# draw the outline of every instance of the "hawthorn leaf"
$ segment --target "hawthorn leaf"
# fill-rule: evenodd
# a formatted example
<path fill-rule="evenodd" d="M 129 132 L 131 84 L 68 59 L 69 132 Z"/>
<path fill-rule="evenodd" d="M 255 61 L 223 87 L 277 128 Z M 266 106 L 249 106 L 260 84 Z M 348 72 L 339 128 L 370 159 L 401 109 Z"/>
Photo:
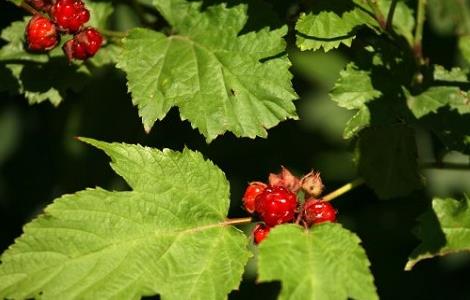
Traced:
<path fill-rule="evenodd" d="M 229 186 L 223 172 L 199 153 L 185 149 L 182 153 L 166 149 L 162 151 L 137 145 L 102 142 L 90 139 L 81 139 L 102 150 L 111 157 L 113 170 L 125 179 L 132 190 L 118 192 L 95 188 L 60 197 L 45 209 L 44 213 L 25 226 L 23 235 L 1 256 L 0 273 L 0 298 L 83 299 L 139 299 L 143 296 L 159 294 L 162 299 L 224 299 L 231 290 L 238 287 L 245 265 L 250 255 L 247 249 L 248 239 L 242 232 L 225 222 L 229 206 Z"/>
<path fill-rule="evenodd" d="M 402 196 L 405 196 L 417 188 L 421 187 L 421 178 L 418 172 L 417 159 L 417 150 L 413 130 L 403 125 L 394 125 L 369 128 L 362 131 L 359 137 L 356 147 L 356 162 L 358 166 L 358 171 L 361 176 L 373 190 L 377 193 L 379 197 L 385 199 Z"/>
<path fill-rule="evenodd" d="M 459 49 L 463 57 L 466 61 L 468 63 L 470 63 L 470 35 L 460 36 L 458 43 Z"/>
<path fill-rule="evenodd" d="M 297 32 L 296 42 L 300 50 L 317 50 L 321 48 L 326 52 L 339 47 L 342 44 L 350 47 L 355 35 L 354 29 L 359 26 L 366 25 L 372 27 L 377 24 L 373 18 L 366 12 L 362 9 L 354 6 L 352 9 L 339 13 L 332 11 L 322 11 L 318 13 L 313 12 L 308 14 L 302 13 L 297 21 L 295 28 Z"/>
<path fill-rule="evenodd" d="M 461 201 L 451 198 L 434 198 L 432 202 L 432 210 L 425 213 L 419 219 L 419 224 L 415 231 L 415 233 L 421 242 L 416 249 L 412 252 L 406 265 L 404 270 L 411 270 L 416 264 L 422 260 L 464 251 L 470 251 L 470 198 L 466 197 Z"/>
<path fill-rule="evenodd" d="M 222 4 L 209 7 L 201 12 L 201 2 L 194 2 L 159 0 L 154 3 L 159 11 L 171 25 L 173 34 L 169 36 L 147 29 L 132 29 L 124 41 L 124 50 L 117 66 L 127 73 L 128 87 L 133 99 L 133 103 L 137 105 L 146 131 L 150 130 L 156 121 L 162 119 L 172 107 L 178 106 L 182 120 L 187 120 L 205 136 L 208 143 L 228 130 L 239 137 L 265 137 L 268 129 L 289 118 L 298 118 L 292 101 L 298 97 L 290 84 L 292 76 L 288 69 L 290 64 L 285 54 L 285 42 L 282 37 L 287 33 L 287 26 L 271 31 L 266 28 L 258 32 L 239 34 L 247 20 L 246 5 L 240 5 L 230 8 Z"/>
<path fill-rule="evenodd" d="M 369 125 L 370 115 L 369 109 L 366 104 L 380 97 L 382 93 L 374 88 L 370 75 L 370 72 L 358 69 L 354 63 L 349 63 L 344 70 L 341 71 L 339 77 L 330 93 L 330 98 L 340 106 L 349 110 L 358 109 L 357 113 L 353 117 L 347 124 L 344 131 L 343 136 L 347 139 L 351 138 L 361 130 Z"/>
<path fill-rule="evenodd" d="M 370 263 L 364 250 L 360 245 L 360 239 L 353 233 L 343 228 L 340 224 L 330 223 L 325 223 L 314 226 L 309 230 L 293 224 L 277 226 L 271 230 L 268 237 L 260 244 L 258 260 L 259 281 L 264 282 L 280 280 L 282 288 L 279 299 L 319 299 L 342 300 L 350 299 L 365 300 L 379 299 L 373 281 L 373 277 L 369 269 Z"/>
<path fill-rule="evenodd" d="M 437 112 L 439 108 L 448 105 L 451 109 L 455 109 L 461 114 L 470 113 L 470 97 L 468 93 L 459 89 L 458 87 L 446 86 L 440 86 L 438 87 L 431 87 L 419 95 L 414 96 L 407 92 L 406 93 L 408 106 L 414 115 L 418 118 L 420 118 L 428 114 Z"/>
<path fill-rule="evenodd" d="M 467 82 L 468 80 L 465 71 L 458 67 L 454 67 L 450 70 L 446 70 L 443 66 L 437 65 L 435 65 L 434 68 L 433 76 L 434 80 L 439 81 L 461 82 Z"/>

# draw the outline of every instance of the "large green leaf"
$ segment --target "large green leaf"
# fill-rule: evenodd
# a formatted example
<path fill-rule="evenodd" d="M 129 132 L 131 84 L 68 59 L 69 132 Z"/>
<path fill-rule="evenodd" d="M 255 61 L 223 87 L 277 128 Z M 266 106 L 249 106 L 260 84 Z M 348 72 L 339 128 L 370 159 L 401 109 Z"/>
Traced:
<path fill-rule="evenodd" d="M 162 0 L 154 2 L 158 9 L 171 25 L 173 34 L 169 36 L 147 29 L 135 29 L 130 32 L 124 43 L 125 49 L 118 65 L 127 73 L 128 86 L 143 122 L 145 128 L 148 132 L 156 121 L 164 118 L 172 106 L 178 106 L 182 120 L 187 119 L 210 141 L 226 131 L 232 131 L 236 136 L 251 137 L 268 135 L 265 130 L 288 118 L 296 118 L 295 107 L 291 101 L 297 97 L 291 85 L 290 63 L 285 55 L 280 55 L 285 49 L 285 43 L 282 37 L 288 32 L 286 27 L 271 31 L 267 29 L 238 35 L 247 21 L 246 6 L 240 5 L 228 9 L 223 5 L 212 6 L 201 13 L 201 3 L 195 2 Z"/>
<path fill-rule="evenodd" d="M 358 111 L 354 117 L 349 121 L 345 129 L 344 134 L 344 138 L 350 138 L 353 136 L 369 124 L 370 117 L 370 113 L 366 104 L 382 95 L 382 93 L 374 88 L 370 75 L 370 72 L 358 69 L 354 63 L 350 63 L 340 72 L 340 76 L 334 86 L 330 94 L 332 100 L 338 103 L 339 106 L 350 110 L 353 109 L 358 109 Z"/>
<path fill-rule="evenodd" d="M 432 204 L 432 210 L 420 217 L 420 223 L 416 230 L 416 234 L 421 240 L 421 244 L 412 252 L 404 270 L 410 270 L 421 260 L 463 251 L 470 251 L 470 198 L 466 197 L 461 201 L 450 198 L 434 198 Z"/>
<path fill-rule="evenodd" d="M 391 198 L 400 196 L 404 196 L 421 186 L 421 178 L 417 170 L 417 150 L 413 130 L 407 127 L 399 125 L 370 128 L 363 130 L 357 143 L 356 154 L 356 161 L 358 165 L 358 172 L 381 198 Z"/>
<path fill-rule="evenodd" d="M 246 262 L 250 255 L 246 248 L 248 240 L 244 234 L 235 228 L 224 223 L 229 207 L 229 187 L 223 172 L 196 152 L 185 149 L 182 153 L 166 149 L 162 151 L 139 146 L 115 143 L 111 144 L 88 139 L 83 140 L 105 151 L 112 159 L 112 168 L 127 181 L 132 191 L 114 192 L 98 188 L 86 190 L 59 198 L 46 208 L 44 214 L 25 226 L 23 235 L 1 256 L 0 273 L 0 298 L 29 298 L 38 296 L 42 299 L 139 299 L 144 295 L 160 294 L 163 299 L 224 299 L 229 292 L 238 286 Z"/>
<path fill-rule="evenodd" d="M 370 264 L 357 236 L 337 224 L 326 223 L 314 226 L 310 231 L 296 225 L 283 225 L 275 227 L 269 234 L 268 238 L 262 242 L 259 248 L 259 278 L 261 282 L 280 280 L 282 287 L 279 299 L 297 299 L 301 300 L 316 299 L 342 300 L 351 299 L 363 300 L 370 299 L 378 299 L 372 276 L 369 269 Z"/>

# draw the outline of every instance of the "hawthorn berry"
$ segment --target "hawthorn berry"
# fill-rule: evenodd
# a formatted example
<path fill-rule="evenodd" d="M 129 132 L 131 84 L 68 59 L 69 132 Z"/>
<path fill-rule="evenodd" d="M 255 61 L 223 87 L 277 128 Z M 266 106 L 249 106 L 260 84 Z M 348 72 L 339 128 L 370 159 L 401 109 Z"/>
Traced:
<path fill-rule="evenodd" d="M 253 239 L 256 245 L 257 245 L 263 241 L 267 236 L 271 228 L 263 224 L 257 224 L 254 229 L 253 232 Z"/>
<path fill-rule="evenodd" d="M 33 51 L 47 51 L 52 49 L 58 44 L 59 40 L 59 36 L 55 26 L 53 22 L 47 18 L 40 15 L 34 15 L 27 25 L 26 30 L 26 37 L 28 48 Z"/>
<path fill-rule="evenodd" d="M 300 187 L 300 180 L 295 176 L 286 168 L 282 166 L 281 167 L 282 169 L 280 173 L 276 174 L 273 173 L 269 174 L 269 179 L 268 177 L 269 185 L 274 186 L 281 186 L 286 188 L 292 192 L 294 193 L 298 191 Z"/>
<path fill-rule="evenodd" d="M 305 202 L 304 207 L 304 216 L 305 220 L 309 225 L 322 223 L 325 222 L 336 222 L 336 216 L 337 212 L 334 208 L 329 202 L 316 199 L 310 199 Z"/>
<path fill-rule="evenodd" d="M 296 195 L 283 186 L 267 186 L 255 199 L 255 210 L 266 224 L 267 226 L 272 227 L 276 225 L 289 222 L 294 219 L 297 206 L 297 199 Z"/>
<path fill-rule="evenodd" d="M 90 13 L 86 8 L 84 3 L 80 0 L 57 0 L 53 5 L 50 10 L 50 15 L 53 20 L 57 25 L 60 30 L 65 32 L 72 33 L 79 31 L 82 26 L 90 19 Z"/>
<path fill-rule="evenodd" d="M 307 174 L 301 179 L 301 187 L 304 192 L 314 197 L 318 197 L 322 194 L 324 186 L 321 179 L 320 174 L 321 173 L 311 171 Z"/>
<path fill-rule="evenodd" d="M 69 60 L 76 59 L 85 60 L 93 56 L 97 53 L 101 46 L 103 42 L 103 36 L 95 29 L 90 27 L 84 29 L 76 34 L 73 39 L 66 42 L 63 47 L 63 51 Z"/>
<path fill-rule="evenodd" d="M 255 198 L 261 193 L 262 193 L 267 186 L 265 183 L 261 182 L 251 182 L 246 189 L 244 195 L 242 199 L 244 204 L 245 209 L 250 213 L 253 213 L 255 210 Z"/>

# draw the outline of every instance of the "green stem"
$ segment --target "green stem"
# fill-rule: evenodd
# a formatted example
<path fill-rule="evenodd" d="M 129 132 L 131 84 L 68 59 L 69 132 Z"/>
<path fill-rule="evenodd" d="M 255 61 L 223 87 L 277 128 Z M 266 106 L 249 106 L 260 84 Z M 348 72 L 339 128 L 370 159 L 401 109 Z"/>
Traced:
<path fill-rule="evenodd" d="M 362 178 L 358 178 L 330 193 L 325 196 L 322 200 L 325 201 L 330 201 L 344 194 L 361 185 L 365 183 L 365 182 Z"/>
<path fill-rule="evenodd" d="M 414 50 L 415 56 L 420 64 L 423 62 L 422 45 L 422 41 L 423 31 L 426 14 L 426 10 L 427 0 L 418 0 L 417 17 L 417 23 L 414 38 Z"/>
<path fill-rule="evenodd" d="M 387 16 L 386 25 L 385 27 L 387 31 L 391 30 L 392 28 L 393 21 L 393 17 L 395 12 L 398 1 L 399 0 L 392 0 L 392 2 L 389 9 Z"/>
<path fill-rule="evenodd" d="M 241 218 L 227 219 L 222 223 L 220 224 L 224 225 L 228 225 L 245 224 L 253 222 L 251 217 L 244 217 L 246 218 Z"/>
<path fill-rule="evenodd" d="M 108 30 L 104 29 L 99 29 L 99 30 L 104 36 L 114 38 L 121 39 L 126 37 L 127 36 L 127 32 L 115 31 Z"/>
<path fill-rule="evenodd" d="M 34 8 L 28 4 L 24 2 L 21 2 L 18 6 L 22 8 L 28 12 L 33 15 L 42 15 L 41 13 Z"/>
<path fill-rule="evenodd" d="M 368 5 L 370 6 L 373 11 L 375 18 L 383 30 L 386 30 L 386 23 L 385 18 L 377 2 L 377 0 L 367 0 Z"/>

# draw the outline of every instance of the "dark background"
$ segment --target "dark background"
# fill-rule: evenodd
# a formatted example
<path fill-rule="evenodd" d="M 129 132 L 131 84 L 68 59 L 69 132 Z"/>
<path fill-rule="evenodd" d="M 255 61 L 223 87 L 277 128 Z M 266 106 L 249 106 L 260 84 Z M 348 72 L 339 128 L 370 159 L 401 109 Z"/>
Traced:
<path fill-rule="evenodd" d="M 148 134 L 144 132 L 136 110 L 127 94 L 123 74 L 111 67 L 100 75 L 80 94 L 70 93 L 57 109 L 48 103 L 30 106 L 23 97 L 0 93 L 0 253 L 22 233 L 22 226 L 33 218 L 53 199 L 65 193 L 71 193 L 94 186 L 118 190 L 127 189 L 126 184 L 109 169 L 108 159 L 104 154 L 75 140 L 73 136 L 85 136 L 103 140 L 136 143 L 161 148 L 181 149 L 186 145 L 191 149 L 200 151 L 219 166 L 226 174 L 231 184 L 232 202 L 230 217 L 245 217 L 240 201 L 246 183 L 255 180 L 265 180 L 268 173 L 278 171 L 281 164 L 288 167 L 298 174 L 306 173 L 312 168 L 321 171 L 328 192 L 356 177 L 350 144 L 341 138 L 342 130 L 351 113 L 337 107 L 326 96 L 339 71 L 348 60 L 348 49 L 333 51 L 328 54 L 307 52 L 300 53 L 293 49 L 288 52 L 293 63 L 294 86 L 301 98 L 296 102 L 301 120 L 284 122 L 270 131 L 267 139 L 238 139 L 229 133 L 220 137 L 210 144 L 206 144 L 204 138 L 186 122 L 181 122 L 175 109 Z M 419 242 L 410 231 L 416 224 L 416 218 L 429 206 L 432 194 L 447 195 L 451 192 L 469 190 L 470 173 L 463 171 L 422 170 L 430 186 L 427 190 L 418 191 L 407 197 L 383 201 L 379 200 L 369 188 L 361 187 L 333 201 L 339 212 L 339 222 L 359 235 L 372 264 L 372 270 L 381 299 L 470 299 L 470 260 L 468 255 L 457 255 L 420 262 L 410 273 L 403 271 L 408 255 Z M 441 32 L 427 24 L 425 30 L 424 45 L 425 53 L 431 61 L 449 67 L 458 62 L 455 37 Z M 255 284 L 256 271 L 251 263 L 239 291 L 232 292 L 229 299 L 275 299 L 280 288 L 280 284 Z M 289 6 L 275 0 L 270 11 L 250 19 L 249 27 L 272 26 L 287 22 Z M 0 1 L 0 29 L 7 27 L 9 23 L 22 17 L 24 11 L 5 1 Z M 433 143 L 427 134 L 418 130 L 418 145 L 421 159 L 431 152 Z M 115 15 L 111 26 L 120 29 L 132 26 L 132 20 L 122 24 Z M 125 2 L 116 2 L 117 12 L 124 13 L 130 9 Z M 265 6 L 261 1 L 254 1 L 252 7 L 259 7 L 258 14 Z M 469 159 L 453 152 L 449 157 L 454 160 Z"/>

